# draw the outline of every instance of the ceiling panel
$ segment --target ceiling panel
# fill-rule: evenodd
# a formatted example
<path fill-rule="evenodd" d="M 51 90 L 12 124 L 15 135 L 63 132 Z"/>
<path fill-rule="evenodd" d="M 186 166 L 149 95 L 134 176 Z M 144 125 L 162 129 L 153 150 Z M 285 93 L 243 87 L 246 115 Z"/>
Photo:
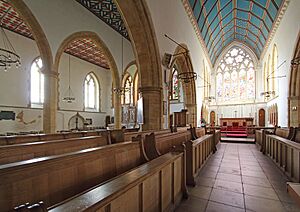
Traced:
<path fill-rule="evenodd" d="M 98 48 L 88 39 L 79 40 L 72 43 L 65 51 L 67 53 L 91 63 L 104 68 L 109 69 L 108 63 L 102 51 Z M 3 0 L 0 0 L 0 23 L 2 27 L 8 30 L 12 31 L 28 38 L 33 39 L 33 36 L 30 29 L 23 21 L 19 16 L 19 14 L 12 8 L 10 4 Z"/>
<path fill-rule="evenodd" d="M 285 0 L 189 0 L 190 7 L 192 10 L 200 32 L 208 51 L 212 64 L 214 64 L 219 55 L 222 51 L 228 45 L 234 41 L 237 41 L 247 45 L 254 51 L 259 59 L 262 52 L 279 11 L 284 1 Z"/>

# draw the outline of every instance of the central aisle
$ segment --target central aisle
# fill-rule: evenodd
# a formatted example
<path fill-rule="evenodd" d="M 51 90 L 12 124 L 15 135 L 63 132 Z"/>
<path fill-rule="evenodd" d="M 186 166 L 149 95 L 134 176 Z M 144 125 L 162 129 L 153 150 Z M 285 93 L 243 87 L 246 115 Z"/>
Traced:
<path fill-rule="evenodd" d="M 197 212 L 206 211 L 227 212 L 244 211 L 274 212 L 281 211 L 300 211 L 300 210 L 286 192 L 286 182 L 289 181 L 279 169 L 274 165 L 272 161 L 261 153 L 254 144 L 241 144 L 221 143 L 218 147 L 218 151 L 211 157 L 201 171 L 197 179 L 197 186 L 189 188 L 189 199 L 182 202 L 176 212 Z"/>

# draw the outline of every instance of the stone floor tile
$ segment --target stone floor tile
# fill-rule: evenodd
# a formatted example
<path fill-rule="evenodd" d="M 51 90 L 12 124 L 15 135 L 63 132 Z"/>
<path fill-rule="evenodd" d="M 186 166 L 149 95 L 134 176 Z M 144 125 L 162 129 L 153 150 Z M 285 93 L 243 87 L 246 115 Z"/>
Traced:
<path fill-rule="evenodd" d="M 219 171 L 217 172 L 221 173 L 232 174 L 238 175 L 241 175 L 241 172 L 239 168 L 225 167 L 220 167 Z"/>
<path fill-rule="evenodd" d="M 260 212 L 282 212 L 286 211 L 281 202 L 279 201 L 269 199 L 265 199 L 260 197 L 256 197 L 245 195 L 245 199 L 246 209 L 248 210 Z"/>
<path fill-rule="evenodd" d="M 268 180 L 266 179 L 254 177 L 246 176 L 242 176 L 242 180 L 243 184 L 253 185 L 258 186 L 272 188 L 272 186 Z"/>
<path fill-rule="evenodd" d="M 237 175 L 229 174 L 222 173 L 218 173 L 217 175 L 217 179 L 219 179 L 225 181 L 236 182 L 241 183 L 241 176 Z"/>
<path fill-rule="evenodd" d="M 195 197 L 208 200 L 210 196 L 212 189 L 211 187 L 204 186 L 198 185 L 197 186 L 190 188 L 189 187 L 189 191 L 190 195 L 195 196 Z"/>
<path fill-rule="evenodd" d="M 207 206 L 208 201 L 203 199 L 195 198 L 197 197 L 190 196 L 187 200 L 183 200 L 179 206 L 175 211 L 176 212 L 204 212 Z"/>
<path fill-rule="evenodd" d="M 282 203 L 285 208 L 287 212 L 299 212 L 300 211 L 300 207 L 294 203 L 288 203 L 284 202 Z"/>
<path fill-rule="evenodd" d="M 208 204 L 206 211 L 207 212 L 244 212 L 244 209 L 239 208 L 230 206 L 228 205 L 223 204 L 215 202 L 209 201 Z"/>
<path fill-rule="evenodd" d="M 210 187 L 213 187 L 215 183 L 215 178 L 201 177 L 197 177 L 196 180 L 196 184 L 199 185 Z"/>
<path fill-rule="evenodd" d="M 215 178 L 217 174 L 217 172 L 208 171 L 204 171 L 202 172 L 201 170 L 200 175 L 202 177 L 204 177 Z"/>
<path fill-rule="evenodd" d="M 245 176 L 255 177 L 265 179 L 267 179 L 266 175 L 262 172 L 256 171 L 254 171 L 242 170 L 242 175 Z"/>
<path fill-rule="evenodd" d="M 231 182 L 227 181 L 219 180 L 218 179 L 215 181 L 214 188 L 224 190 L 240 193 L 243 193 L 243 190 L 242 183 Z"/>
<path fill-rule="evenodd" d="M 254 196 L 259 197 L 271 199 L 280 201 L 276 193 L 273 188 L 268 188 L 257 186 L 244 184 L 243 186 L 244 188 L 244 192 L 245 194 Z"/>
<path fill-rule="evenodd" d="M 237 207 L 244 208 L 244 201 L 243 194 L 236 193 L 234 192 L 226 191 L 218 189 L 213 189 L 212 194 L 211 192 L 210 200 L 220 203 L 224 203 L 224 204 L 233 206 Z"/>

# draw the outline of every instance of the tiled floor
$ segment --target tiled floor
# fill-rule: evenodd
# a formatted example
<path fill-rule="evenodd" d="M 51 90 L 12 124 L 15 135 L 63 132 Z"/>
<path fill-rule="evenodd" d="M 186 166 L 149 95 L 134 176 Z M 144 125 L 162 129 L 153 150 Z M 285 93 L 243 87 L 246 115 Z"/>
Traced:
<path fill-rule="evenodd" d="M 218 147 L 218 151 L 209 159 L 197 178 L 197 185 L 194 187 L 189 187 L 189 199 L 183 201 L 175 212 L 198 212 L 205 211 L 214 212 L 256 211 L 263 212 L 292 211 L 299 212 L 300 210 L 286 192 L 286 182 L 289 181 L 278 168 L 274 165 L 272 161 L 261 153 L 254 144 L 243 144 L 221 143 Z"/>

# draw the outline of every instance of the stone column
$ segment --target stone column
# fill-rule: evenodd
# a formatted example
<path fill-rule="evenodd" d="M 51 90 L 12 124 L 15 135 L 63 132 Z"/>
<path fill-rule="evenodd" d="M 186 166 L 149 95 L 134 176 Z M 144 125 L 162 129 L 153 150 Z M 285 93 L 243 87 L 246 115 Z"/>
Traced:
<path fill-rule="evenodd" d="M 292 96 L 294 97 L 289 97 L 289 119 L 290 117 L 289 126 L 292 127 L 300 127 L 300 96 Z"/>
<path fill-rule="evenodd" d="M 198 126 L 197 125 L 197 104 L 185 104 L 186 109 L 187 109 L 189 114 L 188 115 L 188 125 L 190 125 L 190 124 L 194 127 Z"/>
<path fill-rule="evenodd" d="M 121 127 L 121 95 L 117 94 L 115 94 L 114 97 L 114 128 L 116 129 L 120 129 Z"/>
<path fill-rule="evenodd" d="M 53 71 L 49 72 L 47 71 L 43 71 L 44 77 L 44 94 L 43 115 L 43 129 L 44 133 L 55 133 L 56 131 L 56 124 L 57 104 L 57 97 L 58 89 L 57 85 L 58 79 L 58 73 Z"/>
<path fill-rule="evenodd" d="M 143 113 L 144 123 L 142 127 L 143 130 L 158 130 L 162 128 L 162 117 L 163 119 L 162 112 L 162 88 L 158 87 L 143 87 L 141 88 L 141 92 L 143 99 Z"/>

